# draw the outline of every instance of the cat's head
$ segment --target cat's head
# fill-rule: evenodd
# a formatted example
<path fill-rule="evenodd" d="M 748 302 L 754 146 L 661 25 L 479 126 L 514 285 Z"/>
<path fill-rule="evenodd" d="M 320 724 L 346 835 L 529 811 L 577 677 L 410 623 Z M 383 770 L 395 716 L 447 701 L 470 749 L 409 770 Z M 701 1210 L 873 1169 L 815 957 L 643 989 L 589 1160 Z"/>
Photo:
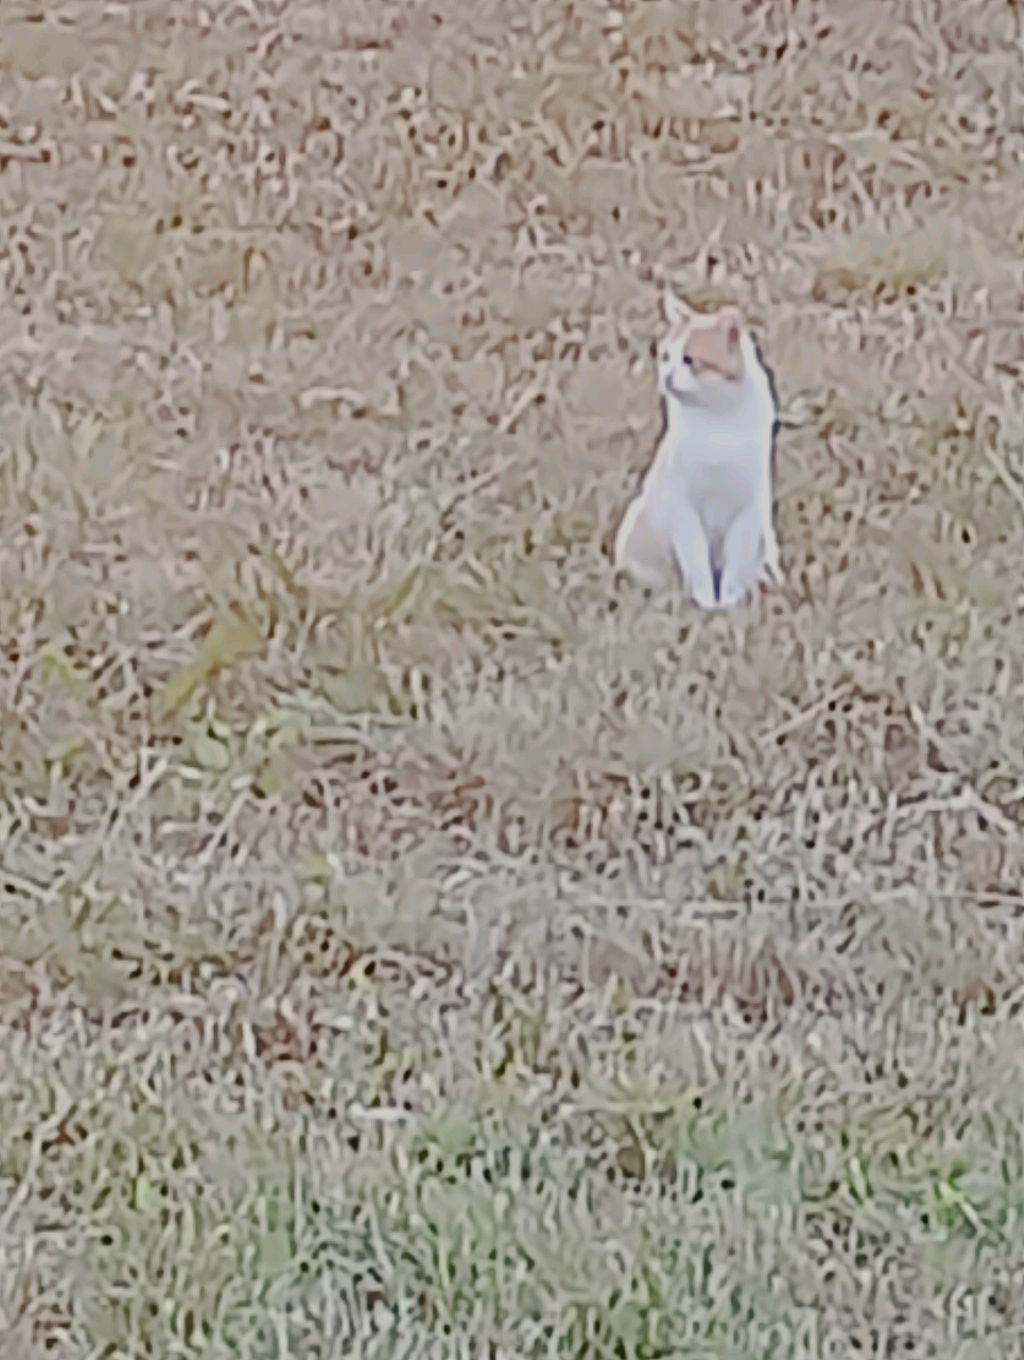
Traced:
<path fill-rule="evenodd" d="M 664 298 L 664 310 L 668 328 L 657 347 L 658 386 L 661 395 L 684 404 L 722 409 L 740 396 L 746 374 L 746 362 L 743 344 L 745 329 L 742 317 L 736 308 L 726 307 L 712 313 L 697 313 L 670 292 Z"/>

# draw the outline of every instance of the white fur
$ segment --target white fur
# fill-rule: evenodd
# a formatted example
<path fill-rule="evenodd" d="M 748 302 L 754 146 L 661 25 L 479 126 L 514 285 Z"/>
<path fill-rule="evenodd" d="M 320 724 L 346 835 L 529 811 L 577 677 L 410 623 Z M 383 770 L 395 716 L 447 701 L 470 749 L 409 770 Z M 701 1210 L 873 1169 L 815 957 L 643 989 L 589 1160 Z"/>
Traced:
<path fill-rule="evenodd" d="M 678 569 L 691 596 L 703 609 L 727 608 L 745 601 L 763 580 L 781 578 L 778 544 L 773 524 L 772 433 L 776 412 L 769 381 L 748 333 L 741 329 L 740 340 L 745 372 L 740 384 L 719 378 L 697 378 L 681 363 L 682 341 L 660 347 L 659 378 L 667 409 L 667 427 L 640 492 L 625 512 L 615 543 L 615 564 L 640 586 L 654 590 L 666 587 Z M 678 319 L 670 303 L 665 303 L 671 321 Z M 720 568 L 717 592 L 714 567 Z"/>

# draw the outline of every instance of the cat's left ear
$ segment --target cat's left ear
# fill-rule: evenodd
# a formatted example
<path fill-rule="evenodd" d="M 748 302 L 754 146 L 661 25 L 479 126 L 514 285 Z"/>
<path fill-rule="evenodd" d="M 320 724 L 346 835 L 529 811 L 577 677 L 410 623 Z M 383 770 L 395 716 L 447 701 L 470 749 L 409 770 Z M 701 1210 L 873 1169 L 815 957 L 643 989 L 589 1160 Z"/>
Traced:
<path fill-rule="evenodd" d="M 726 343 L 730 350 L 739 350 L 740 342 L 744 324 L 742 315 L 736 307 L 728 307 L 723 309 L 720 315 L 720 325 L 725 337 Z"/>
<path fill-rule="evenodd" d="M 684 326 L 692 320 L 693 312 L 674 292 L 668 291 L 663 295 L 663 309 L 667 322 L 673 326 Z"/>

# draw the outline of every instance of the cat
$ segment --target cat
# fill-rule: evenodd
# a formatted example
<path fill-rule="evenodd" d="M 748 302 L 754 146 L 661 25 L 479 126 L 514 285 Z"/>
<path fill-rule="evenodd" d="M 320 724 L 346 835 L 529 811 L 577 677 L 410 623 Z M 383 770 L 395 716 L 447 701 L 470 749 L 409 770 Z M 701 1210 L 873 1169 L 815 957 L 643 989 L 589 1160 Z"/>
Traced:
<path fill-rule="evenodd" d="M 627 507 L 615 538 L 614 564 L 636 584 L 649 592 L 665 589 L 679 573 L 691 598 L 703 609 L 729 608 L 744 602 L 759 585 L 782 580 L 778 543 L 773 522 L 773 458 L 778 419 L 774 382 L 739 312 L 734 306 L 701 315 L 670 292 L 663 301 L 668 330 L 658 349 L 658 386 L 665 410 L 665 429 L 638 496 Z"/>

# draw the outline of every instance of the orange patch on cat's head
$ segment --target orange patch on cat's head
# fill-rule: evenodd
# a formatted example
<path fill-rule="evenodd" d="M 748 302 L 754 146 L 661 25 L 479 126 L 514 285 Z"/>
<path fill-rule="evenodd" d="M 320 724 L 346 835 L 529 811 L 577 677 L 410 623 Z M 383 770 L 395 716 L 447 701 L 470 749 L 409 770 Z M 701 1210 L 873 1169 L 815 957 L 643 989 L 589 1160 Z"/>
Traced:
<path fill-rule="evenodd" d="M 698 313 L 672 294 L 665 297 L 664 311 L 670 327 L 667 342 L 681 341 L 685 361 L 696 376 L 713 375 L 733 381 L 741 381 L 745 371 L 741 340 L 744 329 L 743 317 L 736 307 L 723 307 L 712 313 Z"/>

